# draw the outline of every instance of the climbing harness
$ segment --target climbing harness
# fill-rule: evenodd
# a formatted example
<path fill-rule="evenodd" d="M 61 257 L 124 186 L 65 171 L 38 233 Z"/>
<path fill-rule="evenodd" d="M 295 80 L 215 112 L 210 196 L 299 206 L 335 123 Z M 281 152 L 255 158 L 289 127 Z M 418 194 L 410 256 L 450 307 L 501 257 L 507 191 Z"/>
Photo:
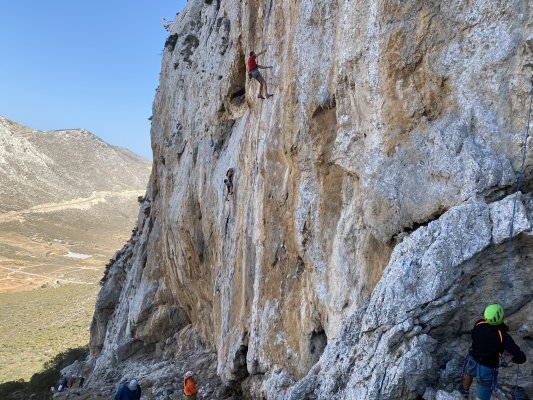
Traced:
<path fill-rule="evenodd" d="M 531 82 L 530 96 L 530 100 L 528 112 L 527 127 L 524 138 L 522 152 L 521 168 L 516 182 L 515 195 L 513 202 L 513 210 L 510 225 L 507 252 L 507 257 L 504 275 L 504 283 L 502 299 L 502 303 L 504 308 L 506 307 L 508 299 L 509 278 L 510 272 L 511 252 L 511 248 L 514 229 L 514 221 L 516 212 L 518 193 L 520 189 L 525 171 L 525 165 L 527 149 L 531 119 L 531 114 L 533 98 L 533 79 Z M 513 391 L 513 399 L 518 400 L 518 381 L 520 369 L 518 364 L 517 366 L 515 380 L 515 385 Z"/>

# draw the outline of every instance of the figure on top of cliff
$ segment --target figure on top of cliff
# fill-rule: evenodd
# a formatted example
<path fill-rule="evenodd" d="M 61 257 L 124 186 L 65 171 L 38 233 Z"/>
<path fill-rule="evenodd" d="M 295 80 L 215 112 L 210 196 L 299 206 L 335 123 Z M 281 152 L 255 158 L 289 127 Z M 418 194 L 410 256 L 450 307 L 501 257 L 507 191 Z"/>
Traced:
<path fill-rule="evenodd" d="M 183 386 L 183 388 L 184 400 L 196 400 L 198 391 L 195 379 L 194 380 L 194 375 L 192 371 L 187 371 L 184 377 Z"/>
<path fill-rule="evenodd" d="M 167 21 L 167 19 L 163 17 L 162 20 L 164 29 L 168 31 L 170 31 L 170 26 L 171 28 L 172 21 Z"/>
<path fill-rule="evenodd" d="M 273 96 L 273 94 L 269 94 L 267 88 L 267 84 L 265 80 L 259 71 L 259 69 L 272 69 L 272 66 L 264 66 L 257 64 L 257 57 L 265 53 L 266 51 L 265 49 L 257 54 L 253 51 L 250 52 L 250 57 L 248 58 L 247 67 L 250 79 L 255 78 L 260 84 L 260 92 L 258 98 L 262 99 L 269 98 Z"/>
<path fill-rule="evenodd" d="M 139 400 L 141 396 L 141 387 L 137 383 L 136 379 L 132 379 L 128 384 L 123 384 L 118 390 L 113 400 Z"/>
<path fill-rule="evenodd" d="M 484 319 L 477 321 L 471 334 L 472 338 L 472 344 L 470 350 L 463 367 L 463 382 L 460 390 L 464 397 L 468 398 L 469 390 L 474 378 L 477 377 L 476 392 L 476 400 L 490 400 L 492 393 L 496 387 L 498 371 L 503 353 L 508 352 L 513 356 L 512 361 L 518 364 L 523 364 L 526 360 L 526 356 L 516 344 L 512 338 L 508 333 L 508 327 L 503 323 L 504 311 L 500 304 L 493 304 L 486 307 L 484 313 Z"/>
<path fill-rule="evenodd" d="M 227 188 L 227 193 L 225 197 L 225 201 L 230 201 L 229 200 L 228 196 L 233 194 L 233 180 L 234 170 L 233 168 L 229 168 L 226 173 L 226 177 L 224 180 L 224 182 Z"/>

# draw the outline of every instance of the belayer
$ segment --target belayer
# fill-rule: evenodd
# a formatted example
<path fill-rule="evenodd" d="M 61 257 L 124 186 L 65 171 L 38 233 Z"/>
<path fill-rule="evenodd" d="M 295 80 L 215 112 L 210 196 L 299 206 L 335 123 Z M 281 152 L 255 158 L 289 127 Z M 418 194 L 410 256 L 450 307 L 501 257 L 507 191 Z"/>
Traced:
<path fill-rule="evenodd" d="M 125 384 L 121 385 L 115 395 L 114 400 L 139 400 L 141 397 L 141 388 L 138 384 L 136 379 L 132 379 L 129 384 Z"/>
<path fill-rule="evenodd" d="M 184 377 L 183 386 L 183 399 L 186 400 L 196 400 L 197 398 L 198 389 L 197 386 L 195 378 L 194 380 L 194 375 L 192 371 L 187 371 Z"/>
<path fill-rule="evenodd" d="M 477 378 L 476 391 L 476 400 L 489 400 L 496 387 L 497 382 L 498 368 L 504 352 L 508 352 L 513 356 L 512 361 L 518 364 L 523 364 L 526 360 L 526 356 L 516 344 L 512 338 L 508 333 L 508 327 L 503 323 L 504 311 L 500 304 L 491 304 L 485 308 L 484 315 L 484 319 L 477 321 L 472 332 L 472 344 L 470 350 L 463 367 L 463 380 L 460 390 L 464 397 L 468 398 L 469 390 L 475 376 Z"/>

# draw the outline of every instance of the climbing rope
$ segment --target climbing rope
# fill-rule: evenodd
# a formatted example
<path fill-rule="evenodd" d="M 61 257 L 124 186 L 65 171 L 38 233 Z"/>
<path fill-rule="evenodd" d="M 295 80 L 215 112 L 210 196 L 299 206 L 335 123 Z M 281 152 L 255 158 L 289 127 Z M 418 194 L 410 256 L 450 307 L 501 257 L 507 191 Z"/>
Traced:
<path fill-rule="evenodd" d="M 521 366 L 517 365 L 517 369 L 515 377 L 515 386 L 513 392 L 513 398 L 514 400 L 518 400 L 518 385 L 519 371 L 520 367 Z"/>
<path fill-rule="evenodd" d="M 518 193 L 520 189 L 525 171 L 525 166 L 527 147 L 527 143 L 529 135 L 533 97 L 533 79 L 530 94 L 530 100 L 528 114 L 528 121 L 523 143 L 521 167 L 520 172 L 517 179 L 515 191 L 515 196 L 513 202 L 513 210 L 511 219 L 507 250 L 507 257 L 504 275 L 504 283 L 502 304 L 504 308 L 507 306 L 509 282 L 511 255 L 511 248 L 514 229 L 514 221 L 516 212 Z"/>
<path fill-rule="evenodd" d="M 531 114 L 533 99 L 533 79 L 531 82 L 530 99 L 527 122 L 527 127 L 524 138 L 522 152 L 521 168 L 516 182 L 515 195 L 513 202 L 513 210 L 510 225 L 507 252 L 507 257 L 504 275 L 504 282 L 502 304 L 504 308 L 507 306 L 508 296 L 508 289 L 510 286 L 510 274 L 511 252 L 511 248 L 514 229 L 514 222 L 516 211 L 518 194 L 522 183 L 525 171 L 525 165 L 527 150 L 527 145 L 529 134 L 531 119 Z M 520 370 L 517 364 L 515 379 L 515 385 L 513 391 L 513 399 L 518 400 L 518 381 Z"/>

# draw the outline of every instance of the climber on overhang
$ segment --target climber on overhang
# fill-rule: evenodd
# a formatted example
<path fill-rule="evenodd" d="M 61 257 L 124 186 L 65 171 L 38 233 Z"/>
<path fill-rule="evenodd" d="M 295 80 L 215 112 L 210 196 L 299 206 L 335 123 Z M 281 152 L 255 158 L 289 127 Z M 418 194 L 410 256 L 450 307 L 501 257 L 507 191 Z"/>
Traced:
<path fill-rule="evenodd" d="M 489 400 L 496 386 L 497 381 L 498 369 L 503 353 L 508 352 L 513 356 L 512 361 L 518 364 L 523 364 L 526 360 L 526 356 L 516 344 L 512 338 L 507 332 L 509 328 L 503 323 L 504 313 L 503 308 L 498 304 L 491 304 L 485 308 L 484 315 L 484 319 L 477 321 L 472 332 L 472 344 L 470 350 L 463 367 L 463 382 L 459 389 L 464 397 L 468 398 L 469 390 L 474 378 L 477 377 L 476 392 L 476 400 Z"/>
<path fill-rule="evenodd" d="M 253 51 L 251 51 L 248 60 L 247 64 L 247 68 L 250 79 L 253 78 L 257 80 L 260 84 L 260 92 L 258 98 L 262 99 L 269 98 L 273 96 L 273 94 L 269 94 L 267 88 L 267 84 L 265 80 L 259 71 L 259 69 L 272 69 L 272 66 L 264 66 L 257 64 L 257 57 L 265 53 L 266 51 L 265 49 L 257 54 Z"/>
<path fill-rule="evenodd" d="M 230 201 L 229 200 L 228 196 L 233 194 L 233 180 L 234 170 L 233 168 L 229 168 L 226 173 L 226 177 L 224 180 L 224 182 L 227 188 L 227 193 L 225 197 L 225 201 Z"/>

